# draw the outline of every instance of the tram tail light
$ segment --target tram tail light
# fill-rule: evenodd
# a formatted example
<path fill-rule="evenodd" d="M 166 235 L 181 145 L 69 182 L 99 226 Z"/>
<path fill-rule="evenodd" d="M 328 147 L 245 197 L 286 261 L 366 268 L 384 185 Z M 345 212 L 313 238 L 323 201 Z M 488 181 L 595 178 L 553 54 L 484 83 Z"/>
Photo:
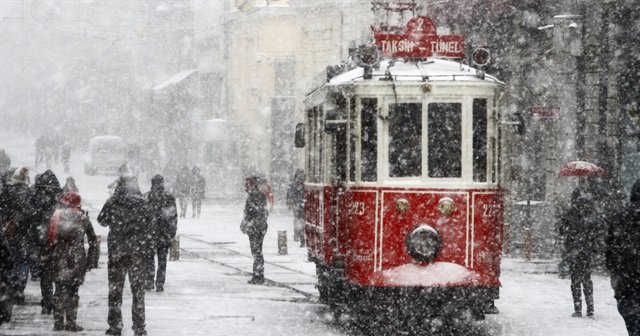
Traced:
<path fill-rule="evenodd" d="M 414 229 L 406 238 L 406 245 L 409 255 L 418 261 L 423 262 L 430 262 L 437 256 L 441 249 L 442 242 L 442 238 L 434 228 L 428 225 L 424 224 Z"/>

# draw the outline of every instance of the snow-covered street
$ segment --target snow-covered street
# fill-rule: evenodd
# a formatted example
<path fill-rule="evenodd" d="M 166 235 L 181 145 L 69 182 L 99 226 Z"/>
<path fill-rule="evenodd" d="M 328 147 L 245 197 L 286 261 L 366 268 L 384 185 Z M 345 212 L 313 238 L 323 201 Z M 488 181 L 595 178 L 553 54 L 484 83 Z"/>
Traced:
<path fill-rule="evenodd" d="M 314 265 L 306 260 L 306 250 L 292 240 L 292 215 L 281 205 L 277 205 L 269 220 L 270 227 L 265 242 L 266 278 L 270 281 L 265 285 L 247 285 L 252 265 L 248 240 L 238 229 L 242 214 L 242 204 L 225 200 L 206 200 L 201 218 L 191 218 L 191 210 L 179 221 L 180 261 L 169 261 L 165 293 L 146 292 L 146 322 L 149 335 L 354 335 L 347 321 L 334 321 L 327 308 L 317 302 Z M 571 318 L 572 305 L 568 279 L 559 279 L 554 262 L 547 261 L 529 262 L 518 259 L 503 260 L 501 299 L 495 302 L 501 313 L 487 316 L 486 320 L 472 323 L 480 335 L 503 336 L 541 336 L 551 335 L 575 336 L 626 335 L 622 318 L 618 315 L 607 275 L 594 275 L 595 318 Z M 85 209 L 89 211 L 97 234 L 102 236 L 100 267 L 88 273 L 85 284 L 81 287 L 78 323 L 86 329 L 80 335 L 102 335 L 107 328 L 106 229 L 97 224 L 95 217 L 108 196 L 107 186 L 114 176 L 87 176 L 83 174 L 79 153 L 75 153 L 70 174 L 75 177 L 82 196 Z M 29 281 L 27 289 L 27 305 L 14 307 L 14 321 L 0 327 L 1 335 L 60 335 L 53 331 L 53 320 L 51 315 L 40 315 L 38 282 Z M 14 166 L 34 162 L 30 142 L 5 133 L 0 136 L 0 146 L 10 154 Z M 123 306 L 124 334 L 131 335 L 130 292 L 126 286 Z M 288 254 L 279 256 L 277 242 L 278 231 L 285 231 L 288 239 Z M 65 177 L 61 165 L 53 165 L 53 169 L 62 181 Z M 148 188 L 147 184 L 142 186 L 145 192 Z M 39 171 L 32 169 L 32 175 Z"/>

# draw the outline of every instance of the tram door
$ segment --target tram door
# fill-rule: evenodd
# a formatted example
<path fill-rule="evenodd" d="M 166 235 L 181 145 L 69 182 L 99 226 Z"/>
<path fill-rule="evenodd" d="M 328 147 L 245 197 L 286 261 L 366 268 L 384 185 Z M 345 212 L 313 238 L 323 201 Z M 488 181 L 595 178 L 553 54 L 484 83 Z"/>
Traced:
<path fill-rule="evenodd" d="M 346 214 L 342 209 L 346 209 L 345 198 L 345 193 L 347 182 L 347 125 L 344 110 L 328 111 L 325 123 L 326 142 L 327 146 L 326 159 L 327 164 L 326 175 L 327 179 L 326 183 L 330 185 L 328 198 L 329 202 L 324 206 L 329 208 L 324 212 L 329 214 L 328 222 L 329 234 L 328 246 L 334 257 L 338 257 L 340 253 L 340 237 L 345 228 L 342 227 Z"/>

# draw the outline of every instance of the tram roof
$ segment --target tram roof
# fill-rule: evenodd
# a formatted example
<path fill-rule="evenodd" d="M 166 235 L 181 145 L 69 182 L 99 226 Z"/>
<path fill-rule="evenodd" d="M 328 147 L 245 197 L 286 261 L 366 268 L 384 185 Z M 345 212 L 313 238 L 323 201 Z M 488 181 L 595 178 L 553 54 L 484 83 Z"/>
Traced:
<path fill-rule="evenodd" d="M 429 59 L 421 61 L 405 61 L 398 59 L 393 61 L 388 59 L 380 62 L 378 69 L 373 69 L 372 79 L 366 80 L 363 78 L 364 68 L 360 67 L 354 69 L 343 73 L 332 78 L 327 85 L 334 86 L 354 83 L 361 81 L 381 80 L 387 78 L 387 70 L 394 81 L 424 81 L 428 82 L 443 81 L 463 81 L 490 82 L 498 84 L 504 84 L 496 78 L 486 74 L 483 76 L 481 71 L 458 62 L 441 59 Z"/>

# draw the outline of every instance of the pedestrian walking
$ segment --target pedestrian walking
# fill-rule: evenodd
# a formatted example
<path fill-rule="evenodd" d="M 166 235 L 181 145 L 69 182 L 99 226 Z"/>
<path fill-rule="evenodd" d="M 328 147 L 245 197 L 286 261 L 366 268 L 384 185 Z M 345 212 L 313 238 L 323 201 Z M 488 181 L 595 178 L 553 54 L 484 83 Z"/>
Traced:
<path fill-rule="evenodd" d="M 13 295 L 11 285 L 11 280 L 10 275 L 13 269 L 13 265 L 9 248 L 4 236 L 4 232 L 0 229 L 0 325 L 6 322 L 10 322 L 11 321 L 13 306 Z"/>
<path fill-rule="evenodd" d="M 294 236 L 293 234 L 294 241 L 300 241 L 300 247 L 304 247 L 305 245 L 304 226 L 305 228 L 304 207 L 305 200 L 304 195 L 304 172 L 302 169 L 298 169 L 295 173 L 286 195 L 287 203 L 288 208 L 292 211 L 294 218 L 293 228 Z"/>
<path fill-rule="evenodd" d="M 171 244 L 171 240 L 175 237 L 177 230 L 178 215 L 175 197 L 170 193 L 165 191 L 164 178 L 160 175 L 155 175 L 151 181 L 151 189 L 145 196 L 148 202 L 153 215 L 151 229 L 152 246 L 147 261 L 147 279 L 146 290 L 153 290 L 155 285 L 156 291 L 163 293 L 166 276 L 166 268 L 168 251 Z M 157 273 L 156 275 L 155 260 L 157 255 Z"/>
<path fill-rule="evenodd" d="M 65 330 L 75 332 L 84 330 L 76 322 L 79 304 L 79 289 L 84 281 L 85 274 L 93 266 L 90 260 L 95 260 L 95 255 L 99 253 L 96 235 L 87 213 L 81 209 L 81 196 L 75 192 L 69 192 L 64 195 L 62 202 L 64 207 L 56 210 L 52 216 L 48 231 L 46 252 L 50 261 L 49 276 L 55 283 L 54 308 L 54 331 Z M 89 244 L 88 253 L 84 246 L 85 235 Z"/>
<path fill-rule="evenodd" d="M 248 235 L 251 253 L 254 259 L 253 268 L 253 274 L 252 279 L 247 282 L 251 284 L 260 284 L 264 283 L 264 259 L 262 251 L 263 241 L 268 228 L 267 219 L 268 215 L 267 204 L 267 198 L 263 192 L 259 189 L 259 184 L 258 177 L 254 176 L 250 176 L 245 179 L 245 190 L 248 194 L 245 205 L 243 217 L 240 228 L 242 232 Z"/>
<path fill-rule="evenodd" d="M 99 224 L 109 228 L 108 241 L 108 276 L 109 290 L 108 299 L 109 310 L 107 319 L 109 326 L 106 335 L 121 335 L 123 325 L 121 310 L 124 282 L 128 273 L 133 298 L 132 309 L 133 330 L 135 335 L 146 335 L 145 326 L 145 287 L 147 260 L 149 249 L 149 237 L 151 221 L 151 213 L 148 203 L 141 193 L 136 179 L 131 176 L 123 176 L 118 179 L 113 195 L 107 200 L 98 216 Z"/>
<path fill-rule="evenodd" d="M 71 176 L 68 176 L 65 181 L 65 185 L 62 188 L 63 193 L 74 192 L 79 192 L 79 190 L 77 186 L 76 185 L 75 179 Z"/>
<path fill-rule="evenodd" d="M 63 165 L 64 173 L 69 173 L 70 171 L 71 148 L 71 146 L 69 142 L 65 140 L 60 149 L 60 157 Z"/>
<path fill-rule="evenodd" d="M 187 166 L 183 166 L 177 173 L 176 180 L 173 189 L 174 194 L 178 201 L 180 209 L 180 217 L 184 218 L 186 215 L 187 207 L 190 194 L 191 179 L 190 172 Z"/>
<path fill-rule="evenodd" d="M 10 176 L 6 182 L 0 195 L 0 202 L 2 231 L 4 234 L 9 250 L 12 268 L 9 277 L 13 303 L 18 304 L 23 304 L 25 300 L 24 293 L 29 272 L 29 224 L 28 220 L 30 199 L 31 191 L 29 187 L 29 170 L 25 165 L 16 169 L 11 174 L 9 169 Z"/>
<path fill-rule="evenodd" d="M 2 175 L 9 170 L 9 169 L 11 165 L 11 160 L 9 156 L 5 151 L 4 149 L 0 149 L 0 175 Z"/>
<path fill-rule="evenodd" d="M 582 317 L 582 304 L 581 291 L 584 295 L 586 304 L 586 315 L 591 318 L 594 314 L 593 284 L 591 279 L 592 263 L 595 251 L 595 241 L 598 224 L 598 217 L 594 209 L 594 204 L 593 200 L 589 194 L 579 193 L 574 192 L 570 206 L 567 212 L 562 216 L 560 226 L 560 232 L 564 237 L 565 257 L 565 263 L 568 267 L 571 281 L 571 291 L 574 307 L 573 317 Z"/>
<path fill-rule="evenodd" d="M 193 167 L 192 172 L 190 190 L 190 194 L 192 202 L 192 217 L 200 218 L 201 208 L 202 202 L 205 197 L 206 181 L 204 177 L 201 173 L 199 167 Z"/>
<path fill-rule="evenodd" d="M 611 218 L 606 241 L 606 250 L 605 254 L 606 266 L 611 276 L 611 283 L 617 303 L 617 307 L 620 314 L 624 319 L 629 336 L 640 336 L 640 180 L 637 180 L 632 187 L 630 197 L 630 204 L 623 210 Z"/>
<path fill-rule="evenodd" d="M 40 278 L 41 296 L 41 313 L 46 314 L 51 314 L 53 310 L 53 283 L 49 276 L 49 260 L 46 252 L 47 238 L 47 234 L 52 216 L 59 206 L 59 200 L 62 194 L 62 190 L 58 180 L 54 172 L 49 169 L 37 176 L 34 183 L 33 190 L 29 204 L 29 247 L 30 259 L 36 271 L 31 273 Z"/>

